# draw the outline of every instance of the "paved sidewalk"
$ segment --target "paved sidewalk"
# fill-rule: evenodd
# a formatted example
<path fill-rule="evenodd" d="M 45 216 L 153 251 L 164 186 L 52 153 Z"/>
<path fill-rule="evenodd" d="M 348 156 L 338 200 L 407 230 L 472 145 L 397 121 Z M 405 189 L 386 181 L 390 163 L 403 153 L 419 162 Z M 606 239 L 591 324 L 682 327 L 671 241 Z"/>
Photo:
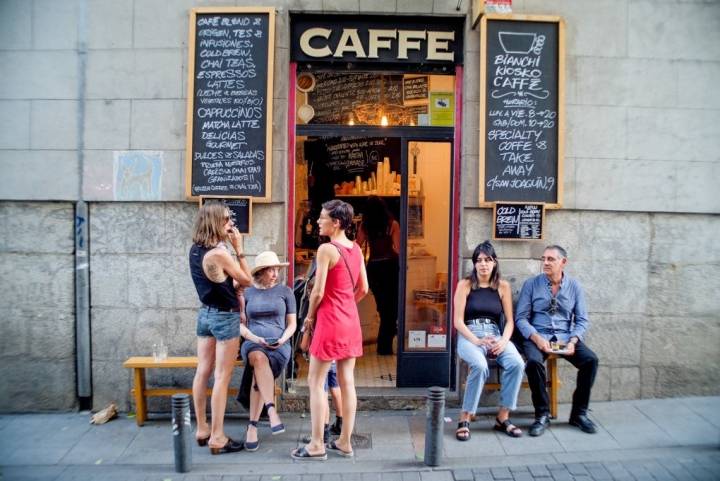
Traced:
<path fill-rule="evenodd" d="M 367 442 L 355 448 L 356 458 L 348 460 L 330 453 L 328 462 L 296 462 L 288 454 L 309 430 L 309 417 L 289 413 L 282 416 L 288 431 L 272 437 L 267 424 L 260 428 L 260 450 L 211 457 L 207 448 L 192 447 L 192 472 L 184 474 L 174 473 L 172 438 L 169 418 L 157 418 L 138 429 L 133 419 L 122 416 L 102 426 L 88 425 L 89 413 L 0 415 L 0 480 L 188 480 L 294 481 L 299 480 L 343 481 L 393 481 L 574 480 L 720 480 L 720 396 L 658 400 L 594 402 L 590 416 L 600 427 L 596 435 L 585 434 L 566 423 L 570 406 L 562 405 L 559 418 L 542 437 L 514 439 L 491 430 L 493 417 L 490 412 L 471 425 L 472 437 L 468 442 L 459 442 L 453 437 L 458 411 L 449 409 L 446 414 L 453 422 L 446 423 L 442 465 L 432 469 L 423 464 L 425 411 L 360 412 L 356 424 L 356 433 Z M 247 420 L 230 418 L 225 429 L 235 439 L 243 439 Z M 525 432 L 532 422 L 532 412 L 526 407 L 512 418 Z"/>

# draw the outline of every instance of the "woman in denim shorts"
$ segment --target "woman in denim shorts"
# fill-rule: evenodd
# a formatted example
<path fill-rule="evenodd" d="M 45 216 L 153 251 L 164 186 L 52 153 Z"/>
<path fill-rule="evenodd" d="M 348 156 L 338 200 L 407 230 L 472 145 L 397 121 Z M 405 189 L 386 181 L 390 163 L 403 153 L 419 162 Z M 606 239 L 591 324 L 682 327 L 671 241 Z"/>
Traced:
<path fill-rule="evenodd" d="M 238 352 L 240 332 L 240 312 L 236 289 L 251 285 L 250 270 L 242 250 L 242 238 L 234 226 L 228 209 L 221 203 L 212 201 L 203 205 L 198 212 L 193 229 L 193 243 L 189 255 L 190 272 L 200 300 L 203 304 L 198 313 L 197 326 L 198 345 L 197 349 L 198 365 L 193 384 L 193 397 L 197 423 L 196 440 L 200 446 L 208 445 L 212 454 L 235 452 L 243 449 L 243 443 L 234 441 L 224 434 L 224 417 L 228 386 Z M 210 426 L 206 417 L 207 391 L 208 379 L 214 370 L 214 382 L 211 400 L 212 421 Z M 235 253 L 234 257 L 226 246 L 226 242 L 231 243 Z"/>
<path fill-rule="evenodd" d="M 457 353 L 469 366 L 464 398 L 456 435 L 457 440 L 464 441 L 470 440 L 470 418 L 475 414 L 485 382 L 489 374 L 488 359 L 496 359 L 502 369 L 501 382 L 500 405 L 494 428 L 512 437 L 521 437 L 522 431 L 509 420 L 509 412 L 515 409 L 524 369 L 524 363 L 515 346 L 510 340 L 514 327 L 511 290 L 508 282 L 500 279 L 499 265 L 494 248 L 488 240 L 476 247 L 472 256 L 473 270 L 469 276 L 458 283 L 454 300 L 454 327 L 458 331 L 457 346 Z M 500 326 L 500 318 L 503 313 L 505 317 L 505 324 L 501 335 Z"/>

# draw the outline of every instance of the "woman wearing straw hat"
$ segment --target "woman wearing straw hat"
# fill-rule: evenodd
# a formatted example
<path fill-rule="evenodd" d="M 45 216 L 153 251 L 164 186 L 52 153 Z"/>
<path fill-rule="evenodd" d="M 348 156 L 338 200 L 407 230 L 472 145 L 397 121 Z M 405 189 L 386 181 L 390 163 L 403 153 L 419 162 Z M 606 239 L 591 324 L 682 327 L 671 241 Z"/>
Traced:
<path fill-rule="evenodd" d="M 251 274 L 253 278 L 253 286 L 245 290 L 245 321 L 248 329 L 242 332 L 246 340 L 241 347 L 241 355 L 247 366 L 252 366 L 254 371 L 253 388 L 250 395 L 249 425 L 247 429 L 245 447 L 246 451 L 256 451 L 259 446 L 257 424 L 264 405 L 267 409 L 270 420 L 271 433 L 275 435 L 283 433 L 285 428 L 273 404 L 274 386 L 274 379 L 279 377 L 289 361 L 291 354 L 290 340 L 296 328 L 296 305 L 293 291 L 283 284 L 278 283 L 279 268 L 288 266 L 288 262 L 280 262 L 277 255 L 269 250 L 257 255 Z"/>

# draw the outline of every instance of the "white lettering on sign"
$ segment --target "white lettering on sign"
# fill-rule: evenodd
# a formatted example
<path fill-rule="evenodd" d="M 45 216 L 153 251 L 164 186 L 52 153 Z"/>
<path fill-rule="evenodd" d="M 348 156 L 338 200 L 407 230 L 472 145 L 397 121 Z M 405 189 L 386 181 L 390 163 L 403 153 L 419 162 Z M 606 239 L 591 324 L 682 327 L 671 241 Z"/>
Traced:
<path fill-rule="evenodd" d="M 451 43 L 455 41 L 455 31 L 404 30 L 390 29 L 368 29 L 368 45 L 363 45 L 362 40 L 356 28 L 343 28 L 336 44 L 332 46 L 330 40 L 333 33 L 332 29 L 313 27 L 306 30 L 300 35 L 299 44 L 303 53 L 310 57 L 316 58 L 333 57 L 340 58 L 349 53 L 358 58 L 378 59 L 380 50 L 392 50 L 396 42 L 398 48 L 397 59 L 408 60 L 408 52 L 412 50 L 421 51 L 423 42 L 427 44 L 426 60 L 454 62 L 454 53 L 451 49 Z"/>

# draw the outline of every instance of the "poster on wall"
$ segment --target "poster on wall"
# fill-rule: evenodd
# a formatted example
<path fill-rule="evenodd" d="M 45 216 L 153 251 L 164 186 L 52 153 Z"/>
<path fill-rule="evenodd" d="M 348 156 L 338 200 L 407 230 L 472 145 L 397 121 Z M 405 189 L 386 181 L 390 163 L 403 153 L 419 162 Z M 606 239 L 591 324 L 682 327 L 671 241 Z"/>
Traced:
<path fill-rule="evenodd" d="M 445 126 L 452 127 L 454 124 L 454 112 L 455 108 L 454 93 L 450 92 L 431 92 L 429 106 L 430 114 L 430 126 Z"/>

